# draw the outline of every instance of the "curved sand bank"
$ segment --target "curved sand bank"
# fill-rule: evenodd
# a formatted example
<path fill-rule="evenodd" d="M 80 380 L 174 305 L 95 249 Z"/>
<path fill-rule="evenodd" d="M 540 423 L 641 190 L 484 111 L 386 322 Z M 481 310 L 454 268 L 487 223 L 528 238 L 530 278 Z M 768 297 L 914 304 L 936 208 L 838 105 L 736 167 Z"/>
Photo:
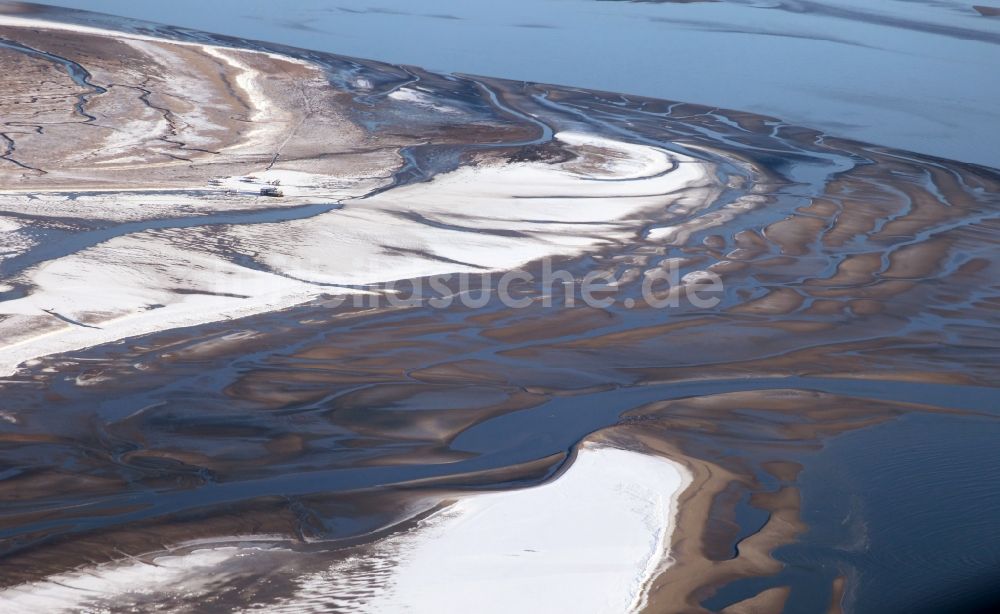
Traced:
<path fill-rule="evenodd" d="M 346 612 L 438 612 L 446 603 L 448 611 L 503 612 L 544 612 L 567 611 L 619 613 L 643 608 L 649 582 L 669 563 L 669 543 L 674 529 L 678 497 L 692 480 L 685 466 L 665 458 L 593 444 L 584 444 L 570 467 L 557 479 L 533 488 L 468 495 L 403 532 L 392 535 L 323 570 L 300 575 L 292 581 L 293 594 L 250 608 L 254 611 L 321 611 L 333 607 Z M 163 604 L 172 597 L 195 598 L 212 593 L 218 580 L 252 570 L 274 572 L 290 559 L 283 559 L 284 548 L 225 546 L 198 550 L 78 570 L 0 591 L 0 598 L 15 608 L 65 612 L 112 603 L 120 605 L 154 599 Z"/>
<path fill-rule="evenodd" d="M 375 544 L 372 551 L 395 560 L 384 590 L 378 593 L 360 609 L 384 612 L 437 612 L 444 602 L 455 611 L 500 612 L 551 612 L 562 611 L 618 613 L 642 608 L 648 583 L 667 560 L 678 497 L 692 479 L 684 466 L 666 458 L 585 443 L 569 469 L 557 479 L 537 487 L 465 497 L 408 532 Z M 366 567 L 364 561 L 349 561 L 346 569 L 331 570 L 335 575 Z"/>
<path fill-rule="evenodd" d="M 428 96 L 441 105 L 425 123 L 455 148 L 470 147 L 479 153 L 429 181 L 385 189 L 403 163 L 402 146 L 425 140 L 417 127 L 401 135 L 361 126 L 353 116 L 356 93 L 330 82 L 321 64 L 262 50 L 233 48 L 0 14 L 0 31 L 15 43 L 0 49 L 0 63 L 53 81 L 44 116 L 60 122 L 10 132 L 14 157 L 0 162 L 0 206 L 10 218 L 0 217 L 0 281 L 9 296 L 0 298 L 0 377 L 10 375 L 25 361 L 150 333 L 283 309 L 325 296 L 361 291 L 356 286 L 454 273 L 508 270 L 549 256 L 569 257 L 636 237 L 647 220 L 673 206 L 680 213 L 708 205 L 717 193 L 713 164 L 664 149 L 573 131 L 555 133 L 543 154 L 516 159 L 499 150 L 509 138 L 499 101 L 470 128 L 468 102 L 445 90 L 415 98 L 392 91 L 384 97 L 386 118 L 426 114 Z M 260 185 L 280 179 L 285 198 L 260 198 Z M 94 50 L 84 66 L 73 59 L 81 53 L 73 44 Z M 131 63 L 144 64 L 143 80 L 135 85 Z M 39 38 L 38 30 L 59 30 L 59 40 Z M 32 105 L 11 105 L 10 113 L 25 114 Z M 13 86 L 30 91 L 36 81 L 30 78 Z M 46 231 L 56 219 L 60 232 L 48 238 Z"/>
<path fill-rule="evenodd" d="M 125 234 L 32 267 L 19 277 L 33 289 L 26 296 L 0 303 L 1 329 L 5 343 L 0 350 L 0 375 L 11 374 L 22 361 L 149 333 L 284 308 L 326 295 L 353 291 L 338 285 L 363 285 L 460 272 L 476 273 L 511 269 L 545 257 L 574 255 L 636 235 L 643 222 L 642 211 L 661 209 L 673 203 L 698 204 L 711 182 L 710 165 L 656 148 L 573 133 L 555 135 L 559 143 L 578 156 L 566 164 L 519 163 L 462 168 L 424 183 L 401 187 L 304 219 L 281 222 L 150 230 Z M 238 264 L 217 249 L 219 244 L 262 265 L 254 267 Z M 120 194 L 115 204 L 141 206 L 142 198 Z"/>

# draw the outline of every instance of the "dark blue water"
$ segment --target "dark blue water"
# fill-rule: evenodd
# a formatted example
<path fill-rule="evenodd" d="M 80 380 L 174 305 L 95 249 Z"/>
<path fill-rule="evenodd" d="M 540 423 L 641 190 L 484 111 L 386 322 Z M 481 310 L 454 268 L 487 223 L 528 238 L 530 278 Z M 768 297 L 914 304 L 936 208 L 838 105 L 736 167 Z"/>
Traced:
<path fill-rule="evenodd" d="M 993 487 L 1000 472 L 1000 455 L 995 447 L 1000 438 L 1000 422 L 994 418 L 950 417 L 910 414 L 889 425 L 861 431 L 834 441 L 811 462 L 803 474 L 803 518 L 813 529 L 806 539 L 829 549 L 811 546 L 790 546 L 778 551 L 779 559 L 798 565 L 821 565 L 845 570 L 853 566 L 854 611 L 861 613 L 918 613 L 980 611 L 1000 604 L 1000 555 L 987 545 L 1000 542 L 1000 490 Z M 994 417 L 1000 407 L 994 398 Z"/>
<path fill-rule="evenodd" d="M 843 435 L 831 441 L 817 454 L 811 455 L 798 481 L 802 495 L 802 518 L 810 529 L 797 543 L 777 549 L 776 557 L 788 566 L 776 576 L 733 582 L 703 604 L 710 609 L 718 608 L 767 588 L 791 584 L 793 589 L 785 611 L 808 613 L 831 596 L 830 584 L 838 575 L 848 578 L 845 604 L 851 612 L 878 614 L 954 612 L 994 612 L 1000 603 L 1000 557 L 991 545 L 1000 541 L 1000 519 L 993 511 L 1000 509 L 1000 494 L 992 477 L 1000 474 L 1000 456 L 994 449 L 1000 435 L 1000 424 L 995 415 L 987 417 L 910 414 L 884 425 Z"/>

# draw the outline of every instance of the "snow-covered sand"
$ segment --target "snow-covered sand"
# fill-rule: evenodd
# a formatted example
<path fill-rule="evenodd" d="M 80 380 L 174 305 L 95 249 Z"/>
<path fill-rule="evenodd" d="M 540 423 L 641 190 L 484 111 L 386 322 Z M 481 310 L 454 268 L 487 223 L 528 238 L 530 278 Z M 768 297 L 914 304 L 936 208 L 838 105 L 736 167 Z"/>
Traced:
<path fill-rule="evenodd" d="M 23 298 L 0 302 L 0 315 L 7 316 L 0 324 L 4 346 L 0 352 L 0 374 L 13 371 L 17 364 L 32 358 L 113 341 L 127 337 L 284 308 L 306 301 L 320 294 L 316 286 L 236 265 L 216 256 L 170 243 L 169 233 L 140 233 L 113 239 L 73 255 L 44 263 L 32 269 L 29 278 L 37 289 Z M 337 289 L 325 289 L 326 293 L 335 294 Z M 72 325 L 63 318 L 79 322 Z"/>
<path fill-rule="evenodd" d="M 225 50 L 230 48 L 221 45 L 175 39 L 168 39 L 126 30 L 110 30 L 98 27 L 74 23 L 56 21 L 0 12 L 0 25 L 21 28 L 48 30 L 58 30 L 98 36 L 112 36 L 118 39 L 124 39 L 207 49 Z M 297 63 L 306 66 L 310 66 L 308 62 L 289 56 L 254 49 L 251 53 L 259 54 L 289 62 Z"/>
<path fill-rule="evenodd" d="M 597 612 L 617 613 L 635 610 L 643 606 L 647 584 L 667 561 L 679 495 L 691 480 L 687 470 L 678 463 L 656 456 L 590 444 L 583 446 L 569 470 L 558 479 L 535 488 L 469 496 L 423 522 L 411 532 L 388 540 L 399 556 L 385 590 L 377 594 L 358 611 L 397 612 L 436 612 L 446 605 L 450 611 L 481 612 Z"/>
<path fill-rule="evenodd" d="M 665 150 L 576 133 L 558 133 L 556 138 L 591 163 L 585 170 L 580 163 L 558 164 L 531 162 L 464 167 L 428 182 L 403 186 L 363 200 L 346 203 L 343 209 L 310 219 L 288 222 L 264 234 L 258 227 L 234 228 L 231 234 L 269 266 L 300 279 L 336 284 L 365 284 L 451 273 L 509 270 L 544 257 L 578 255 L 594 248 L 635 237 L 644 221 L 638 217 L 645 211 L 667 208 L 713 181 L 710 165 Z"/>
<path fill-rule="evenodd" d="M 147 100 L 116 86 L 89 100 L 94 112 L 116 129 L 88 144 L 56 154 L 77 160 L 66 176 L 35 191 L 27 180 L 1 192 L 0 260 L 21 259 L 0 282 L 0 288 L 24 290 L 0 304 L 0 378 L 12 374 L 24 361 L 144 334 L 281 309 L 360 286 L 435 275 L 506 271 L 546 257 L 571 257 L 636 238 L 650 219 L 664 219 L 666 211 L 685 216 L 711 202 L 718 189 L 713 165 L 667 149 L 566 130 L 553 137 L 570 156 L 517 161 L 484 153 L 472 164 L 423 182 L 375 192 L 388 184 L 402 159 L 391 146 L 372 152 L 368 133 L 335 112 L 339 104 L 318 65 L 280 54 L 187 41 L 165 41 L 144 33 L 115 31 L 0 12 L 0 25 L 102 37 L 132 50 L 166 77 L 150 83 L 156 96 Z M 44 241 L 72 241 L 73 228 L 104 227 L 126 222 L 134 225 L 95 244 L 84 237 L 76 251 L 33 263 L 31 249 L 45 249 Z M 412 105 L 447 116 L 449 96 L 436 100 L 431 90 L 407 84 L 388 94 L 395 104 Z M 279 215 L 245 224 L 246 215 L 257 210 L 342 203 L 342 208 L 302 219 Z M 220 150 L 196 164 L 178 166 L 176 157 L 207 153 L 175 149 L 179 141 Z M 97 61 L 92 68 L 94 83 L 116 83 L 122 67 Z M 261 197 L 260 188 L 278 180 L 284 198 Z M 36 230 L 54 225 L 70 232 L 48 236 Z M 129 171 L 122 181 L 103 173 L 112 167 Z M 44 160 L 56 177 L 65 159 Z M 36 150 L 53 151 L 54 142 L 37 141 Z M 210 215 L 203 227 L 184 221 Z M 219 169 L 216 177 L 198 169 Z M 17 151 L 32 151 L 29 141 Z"/>
<path fill-rule="evenodd" d="M 559 133 L 555 137 L 578 157 L 566 163 L 522 162 L 464 167 L 426 182 L 389 190 L 369 198 L 347 200 L 341 209 L 300 220 L 219 227 L 140 232 L 119 237 L 25 270 L 20 279 L 32 288 L 28 296 L 0 303 L 0 324 L 0 376 L 10 375 L 22 361 L 152 332 L 286 308 L 329 294 L 347 292 L 332 285 L 362 285 L 441 274 L 508 270 L 545 257 L 575 255 L 636 236 L 649 213 L 674 206 L 686 208 L 714 183 L 712 165 L 658 148 L 576 133 Z M 268 204 L 314 202 L 325 192 L 323 175 L 260 169 L 256 182 L 279 179 L 289 195 L 284 199 L 264 199 Z M 142 208 L 146 196 L 117 193 L 114 198 L 116 209 Z M 232 263 L 219 248 L 255 259 L 268 270 L 249 269 Z M 220 188 L 245 189 L 247 183 L 235 178 L 223 180 Z"/>
<path fill-rule="evenodd" d="M 449 106 L 441 104 L 434 99 L 433 95 L 415 88 L 403 87 L 390 93 L 388 97 L 394 100 L 411 103 L 438 112 L 452 114 L 460 113 L 459 110 Z"/>
<path fill-rule="evenodd" d="M 617 614 L 642 608 L 648 583 L 668 565 L 678 497 L 692 479 L 683 465 L 665 458 L 594 444 L 584 444 L 569 469 L 552 482 L 527 489 L 468 495 L 403 532 L 377 542 L 359 554 L 318 572 L 305 573 L 292 579 L 293 594 L 272 602 L 252 605 L 244 611 L 289 612 L 326 611 L 334 607 L 341 612 L 433 612 L 524 613 L 577 612 Z M 283 567 L 297 556 L 283 547 L 242 546 L 199 548 L 188 553 L 157 556 L 150 562 L 131 561 L 82 569 L 0 591 L 0 600 L 25 611 L 69 612 L 110 603 L 143 603 L 143 594 L 165 604 L 172 598 L 195 599 L 216 589 L 216 582 L 243 573 L 287 574 Z"/>
<path fill-rule="evenodd" d="M 53 614 L 76 612 L 106 612 L 111 605 L 124 605 L 131 598 L 142 595 L 169 594 L 177 595 L 206 593 L 217 576 L 212 575 L 221 565 L 232 564 L 236 558 L 252 551 L 234 546 L 194 550 L 187 554 L 158 556 L 148 563 L 136 561 L 118 565 L 103 566 L 57 575 L 43 581 L 0 590 L 0 603 L 11 612 L 45 612 Z M 156 611 L 171 611 L 161 608 Z"/>

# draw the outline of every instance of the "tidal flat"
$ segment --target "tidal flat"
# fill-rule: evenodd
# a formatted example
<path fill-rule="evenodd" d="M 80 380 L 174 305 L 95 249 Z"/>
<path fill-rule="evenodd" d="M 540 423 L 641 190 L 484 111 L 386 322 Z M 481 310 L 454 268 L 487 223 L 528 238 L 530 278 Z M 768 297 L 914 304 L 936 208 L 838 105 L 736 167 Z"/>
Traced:
<path fill-rule="evenodd" d="M 991 602 L 1000 533 L 991 511 L 1000 501 L 997 417 L 999 170 L 842 138 L 761 115 L 638 96 L 420 69 L 97 14 L 24 4 L 0 4 L 0 147 L 0 604 L 49 611 L 510 611 L 903 611 L 972 609 Z M 600 306 L 573 295 L 593 278 L 603 279 Z M 695 300 L 701 280 L 719 280 L 712 305 Z M 519 301 L 503 300 L 497 277 L 521 271 L 505 290 Z M 667 271 L 677 278 L 668 288 L 647 283 Z M 932 484 L 948 496 L 914 496 Z M 438 290 L 432 299 L 415 292 L 425 282 Z"/>

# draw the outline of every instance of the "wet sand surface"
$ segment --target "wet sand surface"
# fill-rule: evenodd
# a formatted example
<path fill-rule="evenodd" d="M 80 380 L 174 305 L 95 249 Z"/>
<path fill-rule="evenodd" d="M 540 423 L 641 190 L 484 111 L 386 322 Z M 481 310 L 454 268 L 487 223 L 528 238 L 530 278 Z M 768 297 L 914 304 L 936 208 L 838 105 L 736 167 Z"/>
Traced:
<path fill-rule="evenodd" d="M 78 583 L 114 566 L 127 579 L 161 571 L 161 582 L 112 602 L 83 599 L 82 606 L 197 611 L 207 603 L 236 610 L 293 604 L 314 578 L 327 578 L 309 606 L 321 611 L 364 611 L 394 561 L 385 548 L 457 499 L 559 482 L 583 445 L 600 445 L 665 458 L 689 472 L 668 545 L 671 562 L 652 573 L 643 602 L 649 611 L 912 611 L 915 594 L 930 608 L 968 607 L 1000 554 L 1000 534 L 990 512 L 1000 490 L 993 478 L 997 393 L 1000 171 L 837 138 L 759 115 L 610 93 L 420 70 L 132 22 L 2 5 L 0 67 L 15 77 L 0 100 L 7 149 L 0 163 L 0 329 L 9 364 L 0 386 L 0 583 L 17 594 Z M 614 305 L 594 309 L 534 280 L 515 284 L 527 308 L 505 307 L 484 280 L 483 306 L 365 303 L 429 275 L 524 268 L 540 277 L 544 255 L 572 274 L 572 288 L 594 271 L 614 276 Z M 676 307 L 656 308 L 642 296 L 643 279 L 674 264 L 688 281 L 712 271 L 724 282 L 718 305 L 696 308 L 682 284 Z M 502 203 L 476 199 L 476 186 L 505 185 L 510 169 L 540 184 L 550 174 L 602 183 L 591 199 L 572 182 L 548 183 L 541 193 L 511 191 Z M 51 29 L 11 19 L 51 19 L 119 29 L 123 34 Z M 183 555 L 209 570 L 188 595 L 176 590 Z M 253 194 L 267 177 L 281 178 L 287 197 L 269 200 Z M 895 528 L 890 492 L 908 503 Z M 128 301 L 86 302 L 102 292 Z M 947 498 L 924 491 L 947 483 Z"/>

